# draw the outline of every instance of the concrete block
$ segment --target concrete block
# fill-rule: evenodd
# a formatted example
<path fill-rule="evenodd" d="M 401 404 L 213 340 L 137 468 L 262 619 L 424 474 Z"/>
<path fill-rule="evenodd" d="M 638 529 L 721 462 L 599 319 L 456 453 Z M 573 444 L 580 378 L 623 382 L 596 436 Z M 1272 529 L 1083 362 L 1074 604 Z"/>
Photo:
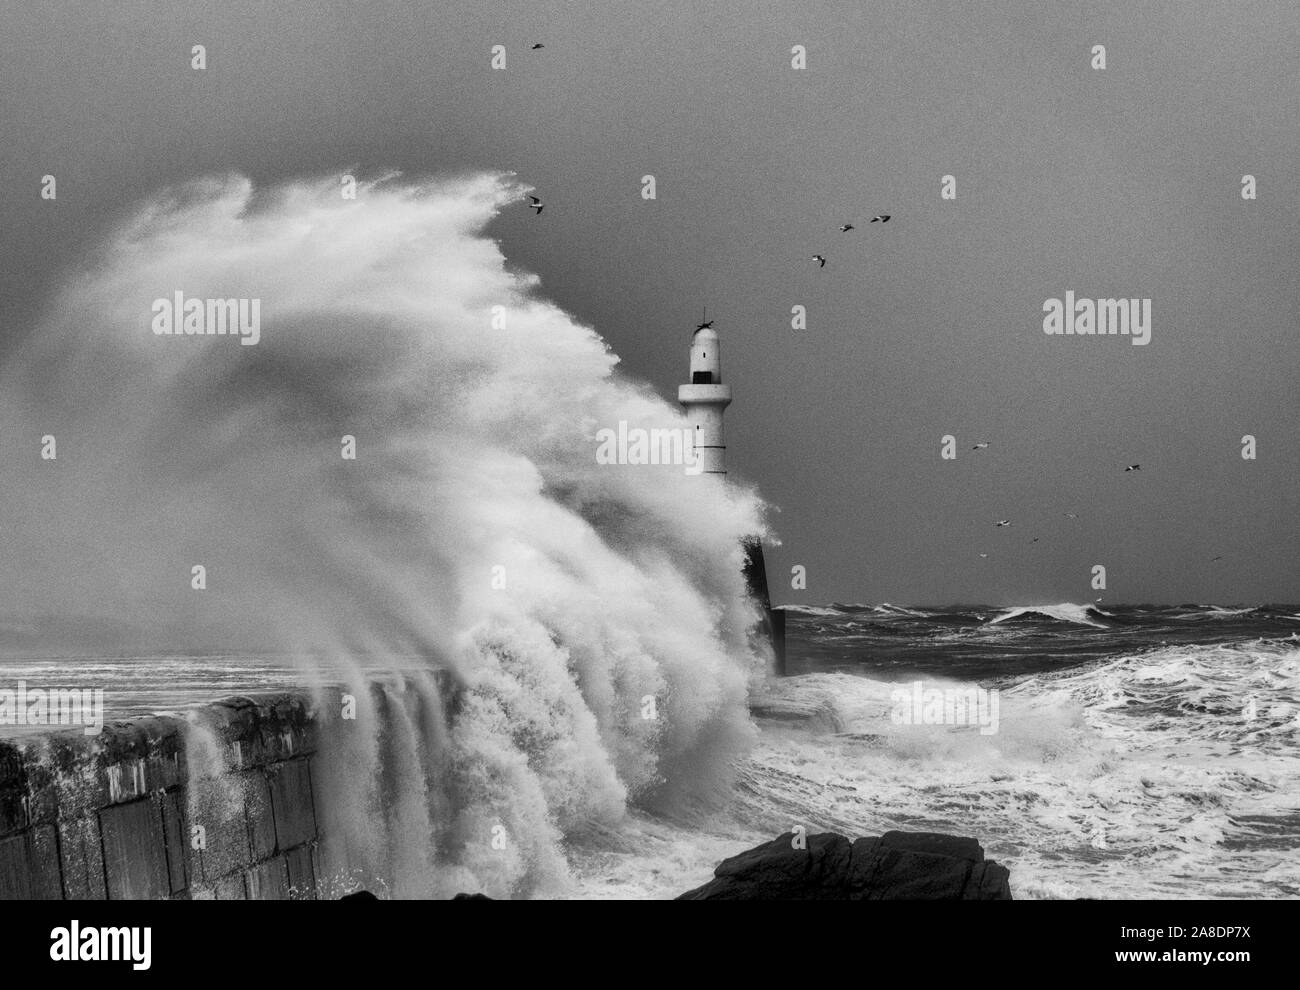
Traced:
<path fill-rule="evenodd" d="M 24 774 L 26 789 L 26 802 L 28 818 L 31 824 L 55 824 L 60 816 L 60 801 L 61 779 L 52 766 L 35 762 L 35 752 L 29 751 L 26 755 Z M 84 813 L 84 806 L 97 807 L 92 803 L 88 805 L 80 805 L 74 814 Z"/>
<path fill-rule="evenodd" d="M 0 740 L 0 790 L 11 788 L 21 789 L 24 785 L 21 750 L 11 742 Z"/>
<path fill-rule="evenodd" d="M 309 762 L 306 758 L 276 764 L 269 772 L 276 836 L 280 850 L 289 849 L 316 838 L 316 825 Z"/>
<path fill-rule="evenodd" d="M 158 790 L 173 787 L 185 781 L 183 745 L 176 719 L 152 716 L 125 722 L 109 723 L 98 736 L 87 736 L 79 730 L 43 734 L 24 744 L 24 757 L 33 821 L 45 813 L 47 805 L 50 816 L 76 817 L 91 808 L 101 808 L 109 804 L 130 803 Z"/>
<path fill-rule="evenodd" d="M 188 887 L 189 840 L 185 820 L 185 807 L 186 793 L 184 788 L 177 788 L 163 795 L 162 804 L 164 834 L 170 890 L 172 894 L 178 894 Z"/>
<path fill-rule="evenodd" d="M 256 700 L 244 697 L 229 698 L 207 707 L 202 713 L 202 724 L 216 733 L 224 744 L 229 765 L 237 769 L 250 769 L 315 751 L 315 735 L 311 712 L 305 698 L 293 695 L 276 695 Z"/>
<path fill-rule="evenodd" d="M 247 900 L 246 883 L 241 873 L 217 882 L 215 886 L 215 895 L 217 900 Z"/>
<path fill-rule="evenodd" d="M 51 826 L 40 826 L 0 840 L 0 900 L 59 900 L 63 894 L 58 864 L 57 841 L 54 830 Z"/>
<path fill-rule="evenodd" d="M 295 899 L 317 899 L 317 892 L 313 861 L 313 846 L 305 845 L 289 851 L 285 855 L 291 897 Z"/>
<path fill-rule="evenodd" d="M 31 881 L 29 857 L 29 839 L 25 832 L 0 840 L 0 900 L 26 900 L 31 898 Z"/>
<path fill-rule="evenodd" d="M 249 900 L 288 900 L 288 878 L 285 857 L 279 856 L 273 859 L 255 866 L 245 872 Z"/>
<path fill-rule="evenodd" d="M 323 896 L 322 885 L 323 880 L 322 865 L 322 857 L 321 846 L 319 842 L 314 842 L 309 846 L 310 852 L 310 862 L 313 875 L 316 893 L 316 897 L 319 898 Z"/>
<path fill-rule="evenodd" d="M 99 812 L 104 854 L 106 881 L 109 899 L 165 899 L 170 891 L 162 817 L 159 805 L 151 798 L 132 803 L 112 806 Z"/>
<path fill-rule="evenodd" d="M 276 852 L 276 829 L 273 808 L 271 786 L 265 775 L 259 771 L 250 774 L 245 792 L 246 798 L 246 810 L 254 862 L 268 858 Z"/>
<path fill-rule="evenodd" d="M 142 758 L 136 758 L 107 765 L 103 768 L 110 803 L 125 803 L 147 796 L 149 792 L 146 777 L 147 761 Z"/>
<path fill-rule="evenodd" d="M 61 900 L 63 896 L 58 836 L 55 825 L 40 825 L 29 830 L 31 858 L 33 874 L 33 899 L 44 900 Z"/>
<path fill-rule="evenodd" d="M 0 789 L 0 837 L 22 830 L 28 824 L 27 815 L 27 805 L 25 792 L 17 788 Z"/>
<path fill-rule="evenodd" d="M 0 837 L 27 827 L 26 792 L 26 782 L 21 751 L 15 746 L 0 739 Z"/>
<path fill-rule="evenodd" d="M 246 868 L 253 862 L 247 818 L 245 812 L 245 796 L 253 775 L 232 773 L 219 778 L 204 778 L 191 781 L 187 789 L 189 797 L 187 820 L 191 833 L 196 826 L 203 828 L 203 846 L 195 851 L 191 841 L 191 876 L 210 884 L 223 877 Z"/>
<path fill-rule="evenodd" d="M 107 900 L 103 859 L 98 817 L 94 813 L 77 818 L 61 820 L 58 825 L 59 832 L 64 898 L 70 900 Z"/>

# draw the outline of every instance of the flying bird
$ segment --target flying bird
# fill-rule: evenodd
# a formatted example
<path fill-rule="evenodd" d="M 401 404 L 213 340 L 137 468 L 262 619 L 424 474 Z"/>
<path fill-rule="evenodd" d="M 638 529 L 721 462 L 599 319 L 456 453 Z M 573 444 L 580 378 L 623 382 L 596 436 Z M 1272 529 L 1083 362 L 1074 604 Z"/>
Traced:
<path fill-rule="evenodd" d="M 1129 466 L 1124 469 L 1125 472 L 1132 472 L 1140 470 L 1140 464 L 1134 464 Z"/>
<path fill-rule="evenodd" d="M 1010 525 L 1011 523 L 1009 519 L 1005 520 L 1001 520 L 996 523 L 996 527 L 1005 527 Z"/>
<path fill-rule="evenodd" d="M 822 255 L 818 254 L 813 256 L 812 260 L 817 261 L 820 267 L 824 267 L 826 263 L 826 259 Z"/>
<path fill-rule="evenodd" d="M 1034 538 L 1029 542 L 1034 543 L 1039 542 L 1039 538 Z"/>
<path fill-rule="evenodd" d="M 839 230 L 842 232 L 847 232 L 855 229 L 854 225 L 850 223 L 851 224 L 845 224 L 840 226 Z"/>
<path fill-rule="evenodd" d="M 529 195 L 530 202 L 529 206 L 535 210 L 537 215 L 540 215 L 544 206 L 541 200 L 534 196 Z"/>
<path fill-rule="evenodd" d="M 1220 556 L 1216 556 L 1210 561 L 1213 562 L 1223 559 L 1221 554 Z"/>
<path fill-rule="evenodd" d="M 985 553 L 981 553 L 978 555 L 982 558 L 987 558 L 989 554 Z"/>
<path fill-rule="evenodd" d="M 531 50 L 536 50 L 541 49 L 545 46 L 541 43 L 536 43 L 531 46 Z"/>
<path fill-rule="evenodd" d="M 989 446 L 989 442 L 985 441 L 979 441 L 970 449 L 974 450 L 978 450 L 985 449 Z"/>
<path fill-rule="evenodd" d="M 880 222 L 884 223 L 889 221 L 892 215 L 885 214 L 881 214 L 876 216 L 872 218 L 871 223 Z"/>
<path fill-rule="evenodd" d="M 1078 518 L 1077 513 L 1067 512 L 1063 514 L 1067 518 L 1074 519 Z"/>

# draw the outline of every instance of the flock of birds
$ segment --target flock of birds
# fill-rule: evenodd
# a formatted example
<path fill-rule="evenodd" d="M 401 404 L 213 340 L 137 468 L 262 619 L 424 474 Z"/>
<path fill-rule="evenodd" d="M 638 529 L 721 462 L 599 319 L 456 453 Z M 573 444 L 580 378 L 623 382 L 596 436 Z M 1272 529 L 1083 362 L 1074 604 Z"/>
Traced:
<path fill-rule="evenodd" d="M 545 206 L 537 196 L 528 195 L 529 205 L 539 216 Z M 888 223 L 892 215 L 881 213 L 872 217 L 869 223 Z M 826 266 L 827 260 L 824 254 L 813 254 L 812 259 L 820 269 Z M 989 449 L 990 441 L 979 440 L 971 448 L 972 452 Z M 847 233 L 858 229 L 852 222 L 841 224 L 838 229 L 842 233 Z M 705 319 L 695 327 L 697 331 L 712 328 L 714 321 Z M 995 522 L 996 529 L 1010 527 L 1013 522 L 1009 519 L 1002 519 Z M 1123 469 L 1124 473 L 1137 472 L 1141 470 L 1141 464 L 1133 463 Z M 1078 514 L 1073 512 L 1064 512 L 1063 517 L 1073 520 L 1078 518 Z M 989 554 L 981 551 L 978 557 L 987 559 Z M 1028 541 L 1032 544 L 1039 542 L 1040 537 L 1035 537 Z M 534 44 L 533 50 L 545 47 L 540 44 Z M 1211 562 L 1221 560 L 1223 556 L 1215 556 Z"/>
<path fill-rule="evenodd" d="M 529 207 L 535 211 L 535 215 L 540 215 L 544 208 L 543 202 L 537 196 L 529 195 Z M 891 218 L 891 214 L 880 213 L 872 217 L 869 223 L 888 223 Z M 812 256 L 812 260 L 822 269 L 826 266 L 827 260 L 824 254 L 819 253 Z M 841 224 L 838 229 L 842 234 L 858 229 L 852 222 Z M 544 48 L 543 43 L 536 43 L 531 46 L 531 50 L 538 50 Z M 703 324 L 696 329 L 704 329 Z"/>
<path fill-rule="evenodd" d="M 878 214 L 869 221 L 871 223 L 887 223 L 891 218 L 891 214 Z M 826 257 L 820 253 L 812 256 L 812 260 L 816 262 L 819 268 L 824 268 L 826 264 Z M 839 227 L 840 233 L 846 233 L 856 229 L 855 225 L 851 223 L 845 223 Z"/>
<path fill-rule="evenodd" d="M 536 196 L 528 196 L 528 207 L 540 217 L 545 205 Z M 886 213 L 878 213 L 867 222 L 874 223 L 888 223 L 892 214 Z M 848 234 L 850 230 L 858 230 L 852 223 L 840 223 L 840 234 Z M 814 255 L 813 259 L 819 268 L 826 268 L 826 255 Z M 543 46 L 535 43 L 532 48 L 540 48 Z M 704 327 L 694 327 L 698 330 Z"/>
<path fill-rule="evenodd" d="M 978 440 L 971 448 L 973 452 L 987 449 L 990 445 L 989 441 Z M 1013 522 L 1009 519 L 1002 519 L 995 522 L 995 528 L 1001 528 L 1010 527 Z M 1141 471 L 1141 465 L 1136 463 L 1127 466 L 1123 469 L 1124 473 Z M 1062 515 L 1068 519 L 1077 519 L 1079 514 L 1072 512 L 1066 512 Z M 1035 543 L 1039 542 L 1040 537 L 1033 537 L 1029 543 Z M 988 558 L 988 553 L 979 553 L 980 558 Z M 1222 559 L 1216 556 L 1215 560 Z"/>
<path fill-rule="evenodd" d="M 987 449 L 991 442 L 980 440 L 971 447 L 972 452 Z M 1010 527 L 1013 522 L 1009 519 L 1000 519 L 995 522 L 995 528 L 1003 528 Z M 1141 470 L 1141 464 L 1134 463 L 1123 468 L 1123 473 L 1137 472 Z M 1062 517 L 1073 520 L 1080 518 L 1076 512 L 1064 512 Z M 1216 562 L 1222 560 L 1223 555 L 1215 555 L 1209 562 Z M 1039 542 L 1040 537 L 1035 537 L 1028 541 L 1032 544 Z M 979 557 L 985 559 L 989 557 L 988 553 L 980 552 Z M 1095 600 L 1100 603 L 1101 598 Z"/>

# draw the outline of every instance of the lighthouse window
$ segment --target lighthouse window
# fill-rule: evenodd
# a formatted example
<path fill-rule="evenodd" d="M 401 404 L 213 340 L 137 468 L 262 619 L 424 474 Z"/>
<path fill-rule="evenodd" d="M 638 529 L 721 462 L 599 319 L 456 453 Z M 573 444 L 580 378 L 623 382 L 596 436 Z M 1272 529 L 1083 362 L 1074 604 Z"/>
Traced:
<path fill-rule="evenodd" d="M 708 371 L 694 371 L 692 377 L 692 384 L 712 384 L 712 374 Z"/>

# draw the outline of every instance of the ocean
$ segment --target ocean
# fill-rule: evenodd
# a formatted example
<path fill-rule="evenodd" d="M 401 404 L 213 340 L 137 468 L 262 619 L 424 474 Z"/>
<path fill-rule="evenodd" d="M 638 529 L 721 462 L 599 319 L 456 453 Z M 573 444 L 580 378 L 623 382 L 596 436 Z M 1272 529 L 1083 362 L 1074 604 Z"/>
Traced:
<path fill-rule="evenodd" d="M 787 608 L 788 677 L 751 682 L 757 735 L 725 794 L 707 806 L 648 810 L 633 801 L 622 818 L 565 823 L 564 853 L 569 866 L 535 895 L 583 898 L 668 898 L 708 881 L 718 861 L 798 826 L 856 837 L 897 829 L 947 832 L 977 837 L 988 855 L 1009 867 L 1016 898 L 1277 898 L 1300 894 L 1300 607 L 1177 606 L 905 607 L 883 604 Z M 286 656 L 202 655 L 0 660 L 5 685 L 103 687 L 109 720 L 160 711 L 178 711 L 226 695 L 302 688 L 308 668 L 316 685 L 333 680 L 327 667 Z M 918 681 L 925 690 L 977 686 L 998 695 L 996 731 L 973 724 L 904 724 L 898 718 L 898 691 L 909 697 Z M 411 670 L 421 664 L 414 656 L 394 666 Z"/>
<path fill-rule="evenodd" d="M 744 769 L 734 811 L 738 825 L 839 831 L 852 837 L 892 829 L 945 831 L 979 838 L 987 854 L 1010 868 L 1013 894 L 1019 898 L 1269 898 L 1300 895 L 1300 607 L 1081 605 L 913 608 L 882 604 L 787 608 L 788 677 L 773 688 L 776 703 L 813 713 L 806 722 L 762 720 L 761 740 Z M 899 724 L 893 693 L 918 681 L 931 690 L 959 683 L 998 691 L 1000 706 L 997 732 L 982 733 L 978 725 Z"/>

